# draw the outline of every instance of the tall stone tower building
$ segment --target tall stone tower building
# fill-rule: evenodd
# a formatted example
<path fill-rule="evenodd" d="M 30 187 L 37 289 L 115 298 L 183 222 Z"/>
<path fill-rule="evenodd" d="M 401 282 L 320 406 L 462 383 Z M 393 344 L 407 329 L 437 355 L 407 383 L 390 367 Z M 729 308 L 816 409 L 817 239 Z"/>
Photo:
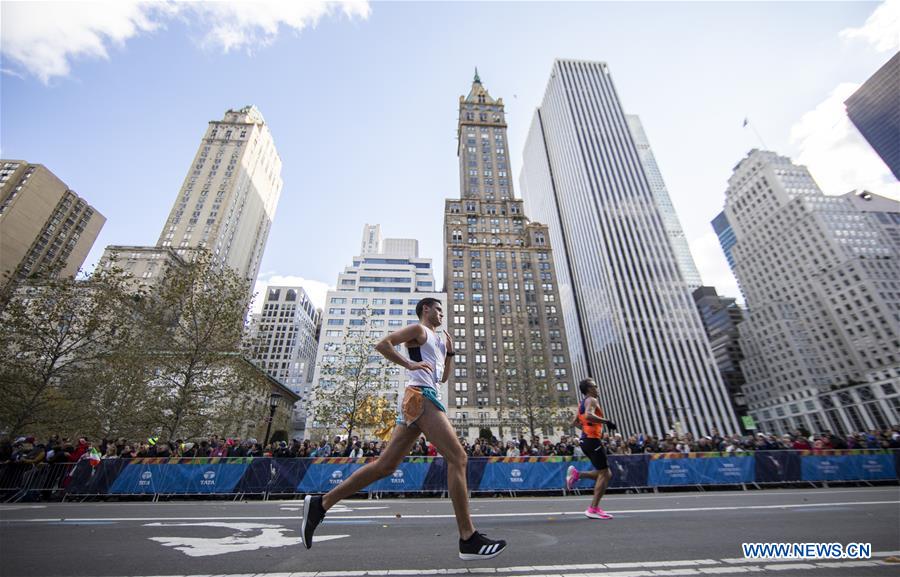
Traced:
<path fill-rule="evenodd" d="M 515 198 L 509 161 L 506 120 L 502 98 L 493 99 L 476 73 L 470 92 L 459 100 L 458 151 L 460 178 L 460 198 L 445 201 L 445 290 L 448 299 L 445 316 L 456 347 L 455 368 L 449 385 L 448 412 L 459 434 L 472 438 L 488 427 L 495 435 L 506 437 L 534 433 L 557 437 L 562 431 L 552 413 L 555 407 L 571 407 L 576 398 L 550 240 L 547 226 L 529 221 L 524 213 L 523 201 Z"/>

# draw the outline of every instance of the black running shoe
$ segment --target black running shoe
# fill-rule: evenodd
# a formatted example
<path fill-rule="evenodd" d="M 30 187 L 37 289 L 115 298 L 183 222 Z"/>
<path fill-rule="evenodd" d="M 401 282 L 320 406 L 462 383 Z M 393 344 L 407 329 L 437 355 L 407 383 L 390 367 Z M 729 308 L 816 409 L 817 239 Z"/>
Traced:
<path fill-rule="evenodd" d="M 317 526 L 318 526 L 325 516 L 326 512 L 322 505 L 322 496 L 317 496 L 307 495 L 304 499 L 304 504 L 301 527 L 301 536 L 303 544 L 307 549 L 311 548 L 313 541 L 313 535 Z"/>
<path fill-rule="evenodd" d="M 504 551 L 507 546 L 506 540 L 492 540 L 477 531 L 467 540 L 460 539 L 459 544 L 459 557 L 463 560 L 467 560 L 492 559 Z"/>

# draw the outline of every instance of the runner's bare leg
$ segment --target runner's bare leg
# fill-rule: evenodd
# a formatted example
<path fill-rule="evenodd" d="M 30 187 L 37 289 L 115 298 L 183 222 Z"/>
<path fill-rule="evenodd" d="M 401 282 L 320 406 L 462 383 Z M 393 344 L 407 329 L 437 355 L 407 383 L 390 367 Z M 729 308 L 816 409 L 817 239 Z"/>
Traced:
<path fill-rule="evenodd" d="M 350 477 L 323 496 L 322 505 L 326 511 L 340 501 L 357 493 L 372 483 L 393 473 L 409 453 L 421 432 L 415 423 L 412 427 L 401 424 L 394 426 L 391 439 L 385 451 L 374 461 L 365 465 L 353 473 Z"/>
<path fill-rule="evenodd" d="M 426 437 L 435 447 L 447 463 L 448 485 L 449 492 L 453 505 L 459 532 L 460 538 L 464 540 L 468 539 L 475 531 L 469 511 L 466 470 L 467 466 L 467 457 L 445 412 L 441 411 L 430 402 L 426 402 L 424 412 L 417 422 L 419 427 Z"/>

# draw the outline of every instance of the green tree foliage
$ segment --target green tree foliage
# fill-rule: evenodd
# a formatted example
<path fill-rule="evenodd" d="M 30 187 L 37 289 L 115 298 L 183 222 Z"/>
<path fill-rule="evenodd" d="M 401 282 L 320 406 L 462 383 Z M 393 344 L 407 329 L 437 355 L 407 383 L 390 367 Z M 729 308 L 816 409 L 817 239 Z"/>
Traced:
<path fill-rule="evenodd" d="M 320 366 L 320 381 L 315 384 L 314 399 L 315 420 L 321 430 L 341 430 L 350 436 L 361 428 L 380 428 L 383 424 L 384 411 L 372 410 L 381 404 L 378 399 L 383 399 L 388 391 L 389 373 L 403 370 L 390 363 L 374 350 L 379 338 L 371 336 L 369 319 L 371 312 L 367 309 L 362 326 L 353 326 L 345 336 L 337 351 L 327 351 Z"/>

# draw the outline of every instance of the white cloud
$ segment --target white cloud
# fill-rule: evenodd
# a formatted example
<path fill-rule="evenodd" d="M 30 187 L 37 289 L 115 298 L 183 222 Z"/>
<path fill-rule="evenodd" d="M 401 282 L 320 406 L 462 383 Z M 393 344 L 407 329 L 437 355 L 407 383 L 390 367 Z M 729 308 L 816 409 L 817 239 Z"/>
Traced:
<path fill-rule="evenodd" d="M 826 194 L 842 194 L 854 189 L 866 189 L 878 194 L 900 199 L 900 185 L 884 163 L 858 131 L 847 116 L 844 102 L 860 85 L 850 83 L 842 83 L 834 89 L 828 97 L 814 109 L 804 114 L 791 129 L 791 141 L 797 146 L 799 153 L 793 161 L 807 166 L 815 180 Z"/>
<path fill-rule="evenodd" d="M 252 1 L 183 3 L 170 1 L 140 2 L 121 0 L 114 2 L 4 2 L 0 46 L 4 58 L 47 83 L 53 78 L 68 76 L 73 60 L 81 58 L 109 58 L 110 45 L 122 47 L 130 38 L 162 28 L 166 21 L 179 14 L 192 27 L 200 27 L 203 46 L 227 51 L 244 48 L 250 49 L 271 44 L 283 28 L 299 32 L 308 26 L 315 26 L 321 18 L 339 12 L 348 18 L 367 18 L 371 8 L 366 0 L 341 0 L 332 2 L 321 0 L 250 2 Z"/>
<path fill-rule="evenodd" d="M 340 10 L 348 18 L 358 17 L 365 19 L 369 16 L 370 8 L 368 2 L 351 0 L 338 2 L 314 1 L 309 0 L 298 2 L 276 0 L 260 2 L 207 2 L 190 4 L 190 10 L 194 11 L 208 26 L 202 42 L 204 46 L 222 49 L 226 53 L 232 50 L 245 48 L 250 50 L 258 46 L 267 46 L 275 40 L 282 26 L 299 32 L 308 26 L 315 26 L 322 17 Z"/>
<path fill-rule="evenodd" d="M 877 7 L 861 27 L 844 29 L 839 34 L 840 38 L 851 41 L 860 39 L 868 43 L 878 52 L 896 51 L 900 49 L 900 0 L 887 0 Z"/>
<path fill-rule="evenodd" d="M 1 51 L 5 57 L 23 67 L 46 84 L 52 77 L 69 75 L 71 59 L 83 57 L 108 59 L 108 44 L 123 45 L 126 40 L 140 33 L 155 30 L 160 24 L 154 20 L 155 13 L 166 12 L 166 4 L 154 4 L 120 1 L 116 2 L 5 2 L 3 7 Z"/>
<path fill-rule="evenodd" d="M 325 304 L 327 291 L 335 289 L 326 283 L 297 276 L 284 276 L 271 273 L 265 273 L 257 278 L 254 288 L 255 296 L 252 306 L 252 312 L 255 313 L 261 312 L 266 289 L 270 286 L 279 286 L 302 287 L 307 293 L 311 301 L 316 308 L 324 308 Z"/>
<path fill-rule="evenodd" d="M 716 234 L 711 230 L 702 236 L 688 240 L 691 252 L 705 286 L 714 286 L 720 296 L 735 298 L 743 302 L 736 280 L 728 264 Z"/>

